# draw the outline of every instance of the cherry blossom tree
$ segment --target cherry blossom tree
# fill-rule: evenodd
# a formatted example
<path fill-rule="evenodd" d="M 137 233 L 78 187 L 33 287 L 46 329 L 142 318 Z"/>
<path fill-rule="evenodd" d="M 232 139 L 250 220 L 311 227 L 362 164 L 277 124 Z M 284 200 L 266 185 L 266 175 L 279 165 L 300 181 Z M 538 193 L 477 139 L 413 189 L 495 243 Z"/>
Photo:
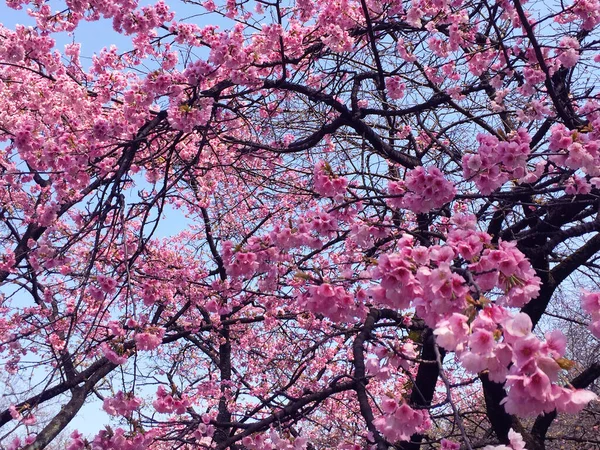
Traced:
<path fill-rule="evenodd" d="M 562 418 L 595 407 L 594 385 L 600 374 L 600 360 L 588 357 L 584 366 L 560 329 L 568 319 L 588 346 L 600 337 L 600 66 L 600 1 L 582 0 L 538 4 L 517 0 L 318 0 L 186 1 L 198 14 L 180 21 L 176 2 L 139 5 L 136 0 L 68 0 L 61 2 L 8 0 L 10 8 L 27 8 L 37 26 L 0 27 L 0 312 L 0 355 L 5 386 L 26 380 L 26 388 L 6 391 L 0 414 L 2 448 L 34 450 L 48 447 L 78 417 L 86 404 L 95 404 L 113 418 L 97 435 L 71 431 L 67 449 L 271 449 L 532 450 L 599 443 L 598 428 L 579 435 L 553 431 Z M 107 45 L 87 62 L 76 42 L 57 49 L 55 36 L 82 28 L 88 21 L 101 21 L 129 41 L 128 49 Z M 562 314 L 561 303 L 579 311 L 577 318 Z M 541 323 L 551 323 L 559 328 L 542 333 Z M 576 282 L 583 289 L 563 291 Z"/>

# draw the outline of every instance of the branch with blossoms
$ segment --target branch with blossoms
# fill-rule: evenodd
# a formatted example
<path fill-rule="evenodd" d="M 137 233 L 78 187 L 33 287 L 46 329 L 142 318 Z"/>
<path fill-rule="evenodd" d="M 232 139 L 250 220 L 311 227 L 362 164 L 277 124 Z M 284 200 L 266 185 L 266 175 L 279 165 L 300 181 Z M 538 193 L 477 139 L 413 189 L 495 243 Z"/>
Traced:
<path fill-rule="evenodd" d="M 0 312 L 1 384 L 16 386 L 24 380 L 43 380 L 11 389 L 0 415 L 0 427 L 11 450 L 49 447 L 89 404 L 100 401 L 109 418 L 101 431 L 73 430 L 67 450 L 201 448 L 266 450 L 459 449 L 543 450 L 552 443 L 591 442 L 573 423 L 592 423 L 599 361 L 581 355 L 600 335 L 600 312 L 596 260 L 600 245 L 598 200 L 600 196 L 599 3 L 593 0 L 536 8 L 521 1 L 329 0 L 213 2 L 66 1 L 59 13 L 43 2 L 10 0 L 10 8 L 27 6 L 35 27 L 0 28 Z M 76 31 L 92 20 L 107 23 L 130 45 L 125 52 L 108 43 L 83 65 L 80 44 L 55 48 L 56 34 Z M 559 295 L 575 298 L 569 333 L 554 329 L 561 319 Z"/>

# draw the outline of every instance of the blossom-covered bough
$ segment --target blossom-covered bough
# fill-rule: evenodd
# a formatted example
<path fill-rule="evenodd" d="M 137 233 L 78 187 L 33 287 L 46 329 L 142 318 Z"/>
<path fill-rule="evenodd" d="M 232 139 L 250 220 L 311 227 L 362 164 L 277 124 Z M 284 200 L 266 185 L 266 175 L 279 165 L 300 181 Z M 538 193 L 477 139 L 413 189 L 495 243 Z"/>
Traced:
<path fill-rule="evenodd" d="M 134 0 L 72 0 L 56 2 L 9 0 L 8 6 L 29 9 L 37 27 L 0 28 L 0 312 L 1 377 L 6 390 L 0 413 L 0 439 L 5 449 L 43 449 L 68 429 L 68 449 L 403 449 L 551 449 L 555 445 L 592 445 L 600 434 L 593 426 L 570 427 L 567 413 L 585 425 L 595 404 L 594 384 L 600 375 L 600 360 L 581 362 L 561 330 L 542 332 L 571 321 L 600 339 L 600 302 L 597 254 L 600 249 L 600 39 L 600 2 L 580 0 L 540 5 L 520 1 L 410 0 L 185 1 L 202 15 L 179 21 L 177 1 L 141 6 Z M 107 47 L 82 64 L 78 43 L 55 49 L 53 36 L 99 19 L 131 41 L 128 48 Z M 91 435 L 70 425 L 87 403 L 101 407 L 113 420 L 102 431 Z M 582 318 L 564 317 L 552 308 L 561 292 Z"/>

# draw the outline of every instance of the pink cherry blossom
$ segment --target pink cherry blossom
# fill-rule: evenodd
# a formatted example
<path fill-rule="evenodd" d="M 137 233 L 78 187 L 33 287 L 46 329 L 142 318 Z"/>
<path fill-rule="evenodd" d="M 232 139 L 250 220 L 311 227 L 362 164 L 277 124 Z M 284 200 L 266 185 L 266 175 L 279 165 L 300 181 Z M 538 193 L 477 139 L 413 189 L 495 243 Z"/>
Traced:
<path fill-rule="evenodd" d="M 405 94 L 406 87 L 401 78 L 397 76 L 389 77 L 385 81 L 387 92 L 391 99 L 396 100 L 403 98 Z"/>
<path fill-rule="evenodd" d="M 162 328 L 158 328 L 154 327 L 149 329 L 142 333 L 137 333 L 134 339 L 138 350 L 143 350 L 147 351 L 156 349 L 161 343 L 164 335 L 165 330 Z"/>
<path fill-rule="evenodd" d="M 246 448 L 250 450 L 380 450 L 423 434 L 422 444 L 449 450 L 480 447 L 519 450 L 529 445 L 569 447 L 570 423 L 586 424 L 587 405 L 596 400 L 586 375 L 596 373 L 585 358 L 594 336 L 600 337 L 600 293 L 582 292 L 580 316 L 562 328 L 571 286 L 593 284 L 599 250 L 600 140 L 599 52 L 600 0 L 533 2 L 501 0 L 482 5 L 462 0 L 293 0 L 286 2 L 87 0 L 7 0 L 13 10 L 0 29 L 0 358 L 4 370 L 0 388 L 7 395 L 0 425 L 6 449 L 56 447 L 51 424 L 72 428 L 85 410 L 79 403 L 105 411 L 95 432 L 74 431 L 63 445 L 70 450 L 162 450 L 173 448 Z M 500 410 L 526 426 L 543 414 L 550 425 L 546 435 L 520 436 L 489 415 Z M 80 40 L 90 28 L 98 31 L 97 49 Z"/>

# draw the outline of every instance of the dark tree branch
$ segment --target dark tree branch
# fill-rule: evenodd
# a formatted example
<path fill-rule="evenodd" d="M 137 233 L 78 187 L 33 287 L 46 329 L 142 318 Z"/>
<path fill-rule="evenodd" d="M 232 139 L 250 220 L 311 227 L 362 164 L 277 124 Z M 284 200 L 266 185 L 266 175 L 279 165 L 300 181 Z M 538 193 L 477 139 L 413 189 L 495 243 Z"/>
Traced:
<path fill-rule="evenodd" d="M 379 317 L 379 312 L 375 309 L 371 309 L 362 329 L 355 339 L 353 345 L 353 354 L 355 371 L 354 376 L 356 380 L 355 391 L 356 391 L 361 414 L 365 421 L 368 429 L 372 434 L 377 446 L 377 450 L 387 450 L 388 446 L 386 442 L 374 425 L 374 416 L 369 401 L 366 389 L 367 382 L 364 355 L 364 343 L 370 336 L 372 330 Z"/>
<path fill-rule="evenodd" d="M 410 403 L 415 406 L 424 407 L 430 406 L 434 395 L 436 386 L 440 373 L 438 364 L 425 364 L 421 363 L 419 367 L 415 381 L 411 394 Z M 436 361 L 438 358 L 436 354 L 435 341 L 435 337 L 431 328 L 426 328 L 422 334 L 422 341 L 421 360 L 426 361 Z M 404 442 L 398 447 L 402 450 L 419 450 L 422 442 L 425 436 L 421 434 L 414 434 L 411 438 L 410 442 Z M 440 365 L 444 360 L 445 352 L 440 347 L 439 352 Z"/>

